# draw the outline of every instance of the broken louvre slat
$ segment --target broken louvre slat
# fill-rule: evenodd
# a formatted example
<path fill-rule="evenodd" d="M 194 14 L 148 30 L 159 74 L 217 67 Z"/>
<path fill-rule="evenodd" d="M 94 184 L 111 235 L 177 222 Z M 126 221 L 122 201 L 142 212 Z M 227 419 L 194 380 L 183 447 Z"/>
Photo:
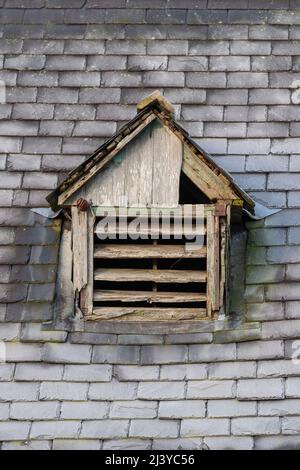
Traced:
<path fill-rule="evenodd" d="M 86 317 L 86 320 L 98 321 L 102 320 L 113 321 L 117 319 L 120 321 L 162 321 L 171 320 L 175 321 L 182 320 L 202 319 L 206 317 L 206 309 L 196 308 L 153 308 L 115 307 L 97 307 L 93 309 L 93 314 Z"/>
<path fill-rule="evenodd" d="M 171 282 L 178 283 L 203 282 L 206 282 L 207 274 L 203 271 L 181 270 L 169 270 L 133 269 L 124 269 L 102 268 L 94 270 L 94 279 L 102 281 L 129 282 L 135 281 L 148 282 L 146 281 L 155 282 L 167 283 Z"/>
<path fill-rule="evenodd" d="M 132 302 L 138 302 L 145 301 L 150 303 L 152 302 L 169 303 L 176 302 L 180 303 L 193 302 L 202 302 L 206 301 L 206 294 L 196 292 L 192 293 L 188 292 L 162 292 L 140 291 L 131 291 L 109 290 L 94 290 L 94 301 L 109 301 Z"/>
<path fill-rule="evenodd" d="M 193 247 L 193 249 L 186 249 L 185 245 L 146 245 L 136 244 L 130 245 L 114 244 L 95 245 L 94 254 L 94 258 L 111 259 L 109 258 L 122 259 L 130 258 L 135 259 L 147 259 L 160 258 L 164 259 L 173 258 L 206 258 L 206 247 Z"/>

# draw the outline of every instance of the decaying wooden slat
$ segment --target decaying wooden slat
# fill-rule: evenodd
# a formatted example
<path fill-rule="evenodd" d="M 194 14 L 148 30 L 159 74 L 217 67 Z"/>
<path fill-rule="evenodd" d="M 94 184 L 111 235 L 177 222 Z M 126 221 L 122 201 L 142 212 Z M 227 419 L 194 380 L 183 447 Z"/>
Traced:
<path fill-rule="evenodd" d="M 94 254 L 94 258 L 111 259 L 109 258 L 121 259 L 125 259 L 129 258 L 134 259 L 147 259 L 160 258 L 164 259 L 173 258 L 206 258 L 206 246 L 200 247 L 195 246 L 193 249 L 187 249 L 185 245 L 149 245 L 135 244 L 131 245 L 113 244 L 101 244 L 95 245 Z"/>
<path fill-rule="evenodd" d="M 165 283 L 173 282 L 176 283 L 205 282 L 207 277 L 207 273 L 203 271 L 181 270 L 167 270 L 127 269 L 122 269 L 103 268 L 94 270 L 94 280 L 106 281 L 125 282 L 139 281 Z"/>
<path fill-rule="evenodd" d="M 196 308 L 160 308 L 156 309 L 154 308 L 106 307 L 95 307 L 92 315 L 86 317 L 87 320 L 102 321 L 100 320 L 113 321 L 117 320 L 120 321 L 150 321 L 183 320 L 189 320 L 202 319 L 206 317 L 206 309 Z"/>
<path fill-rule="evenodd" d="M 72 207 L 72 222 L 73 244 L 73 278 L 74 290 L 80 292 L 82 288 L 86 286 L 88 281 L 87 274 L 88 269 L 87 250 L 87 212 L 83 211 L 80 211 L 78 207 Z"/>
<path fill-rule="evenodd" d="M 175 302 L 179 303 L 194 302 L 202 302 L 206 301 L 206 294 L 195 292 L 165 292 L 137 291 L 131 291 L 109 290 L 94 290 L 94 301 L 110 301 L 133 302 L 139 302 L 143 301 L 151 303 L 153 302 L 166 303 L 170 303 Z"/>
<path fill-rule="evenodd" d="M 80 295 L 80 309 L 84 315 L 91 314 L 93 306 L 93 280 L 94 275 L 93 271 L 94 265 L 93 266 L 94 256 L 94 227 L 95 217 L 90 210 L 87 213 L 87 283 L 85 287 L 81 290 Z"/>
<path fill-rule="evenodd" d="M 214 215 L 212 213 L 207 215 L 207 298 L 208 310 L 212 316 L 215 311 L 219 310 L 219 272 L 220 268 L 219 249 L 219 217 Z"/>

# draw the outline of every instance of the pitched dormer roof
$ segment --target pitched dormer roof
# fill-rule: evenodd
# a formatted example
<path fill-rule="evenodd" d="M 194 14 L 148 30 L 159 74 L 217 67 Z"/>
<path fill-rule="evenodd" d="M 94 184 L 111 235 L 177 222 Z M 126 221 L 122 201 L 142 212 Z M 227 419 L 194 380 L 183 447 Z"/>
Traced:
<path fill-rule="evenodd" d="M 254 210 L 254 202 L 249 195 L 242 190 L 234 181 L 230 175 L 213 161 L 212 157 L 192 140 L 186 130 L 177 123 L 174 118 L 174 107 L 156 90 L 137 105 L 138 114 L 101 146 L 84 162 L 72 171 L 67 177 L 47 198 L 53 210 L 56 210 L 63 206 L 70 196 L 83 186 L 93 177 L 107 167 L 114 156 L 154 120 L 158 119 L 182 141 L 186 150 L 187 157 L 183 163 L 183 170 L 196 186 L 211 200 L 227 200 L 238 201 L 251 214 Z"/>

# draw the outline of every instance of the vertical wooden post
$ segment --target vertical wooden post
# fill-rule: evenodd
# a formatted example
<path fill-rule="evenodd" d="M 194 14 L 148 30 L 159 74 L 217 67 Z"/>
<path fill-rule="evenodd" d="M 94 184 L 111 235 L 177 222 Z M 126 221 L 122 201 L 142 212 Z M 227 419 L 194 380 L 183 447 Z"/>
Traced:
<path fill-rule="evenodd" d="M 214 215 L 214 206 L 212 206 L 212 211 L 207 211 L 207 301 L 208 315 L 214 317 L 214 312 L 219 310 L 220 300 L 220 294 L 219 290 L 220 286 L 220 260 L 219 256 L 220 244 L 220 237 L 219 216 Z"/>
<path fill-rule="evenodd" d="M 94 266 L 94 228 L 95 218 L 90 209 L 87 213 L 87 285 L 82 289 L 80 297 L 80 306 L 81 310 L 84 315 L 91 315 L 93 308 L 93 286 L 94 278 L 93 280 Z"/>
<path fill-rule="evenodd" d="M 219 308 L 224 308 L 224 311 L 226 311 L 226 304 L 225 306 L 226 298 L 226 279 L 227 275 L 226 271 L 227 267 L 226 268 L 227 242 L 227 226 L 226 217 L 220 217 L 220 287 L 219 304 Z"/>
<path fill-rule="evenodd" d="M 72 207 L 71 211 L 72 215 L 72 226 L 73 248 L 73 279 L 74 291 L 80 292 L 83 287 L 87 284 L 87 211 L 82 211 L 77 207 Z"/>
<path fill-rule="evenodd" d="M 73 278 L 74 292 L 79 292 L 79 307 L 83 314 L 91 314 L 93 305 L 93 243 L 94 221 L 94 217 L 90 210 L 86 211 L 82 211 L 77 207 L 72 207 L 72 221 L 73 243 Z"/>

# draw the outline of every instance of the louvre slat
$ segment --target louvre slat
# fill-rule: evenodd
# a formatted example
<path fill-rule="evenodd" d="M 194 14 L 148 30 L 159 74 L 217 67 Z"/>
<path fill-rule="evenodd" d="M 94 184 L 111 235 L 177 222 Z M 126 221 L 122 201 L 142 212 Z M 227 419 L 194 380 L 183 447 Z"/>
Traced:
<path fill-rule="evenodd" d="M 106 258 L 125 259 L 129 258 L 136 259 L 170 258 L 202 258 L 206 257 L 206 247 L 198 247 L 193 245 L 188 249 L 183 245 L 147 245 L 135 244 L 131 245 L 113 244 L 109 245 L 101 244 L 95 246 L 94 257 L 97 258 L 108 259 Z"/>
<path fill-rule="evenodd" d="M 176 302 L 181 303 L 206 301 L 206 294 L 194 292 L 195 293 L 185 292 L 162 292 L 140 291 L 131 291 L 109 290 L 94 290 L 94 301 L 110 301 L 133 302 L 139 302 L 143 301 L 151 303 L 151 302 L 168 303 Z"/>
<path fill-rule="evenodd" d="M 106 307 L 97 307 L 93 309 L 93 314 L 86 317 L 86 320 L 97 321 L 105 320 L 110 321 L 116 320 L 121 321 L 178 321 L 202 319 L 206 317 L 206 308 L 154 308 Z"/>
<path fill-rule="evenodd" d="M 117 226 L 111 225 L 103 226 L 96 223 L 95 230 L 95 234 L 101 236 L 101 240 L 105 235 L 111 239 L 116 239 L 116 235 L 119 235 L 123 237 L 129 237 L 134 240 L 134 239 L 142 237 L 146 238 L 163 237 L 167 239 L 171 236 L 177 237 L 179 239 L 186 237 L 190 238 L 201 235 L 205 235 L 206 231 L 205 226 L 195 226 L 195 225 L 182 228 L 177 226 L 165 227 L 149 227 L 141 225 L 141 226 L 137 228 L 125 225 Z"/>
<path fill-rule="evenodd" d="M 165 283 L 173 282 L 176 283 L 205 282 L 207 278 L 207 273 L 203 271 L 187 270 L 172 270 L 130 269 L 120 269 L 103 268 L 99 269 L 96 269 L 94 273 L 94 279 L 102 281 L 128 282 L 137 281 Z"/>

